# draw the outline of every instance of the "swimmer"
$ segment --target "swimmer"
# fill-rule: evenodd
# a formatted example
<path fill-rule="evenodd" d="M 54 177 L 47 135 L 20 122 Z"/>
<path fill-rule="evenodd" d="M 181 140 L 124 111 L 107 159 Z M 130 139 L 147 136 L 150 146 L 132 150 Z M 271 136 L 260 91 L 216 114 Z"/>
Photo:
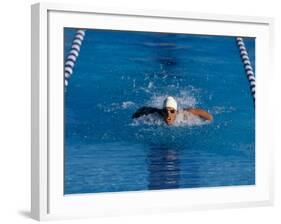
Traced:
<path fill-rule="evenodd" d="M 147 107 L 145 106 L 140 108 L 133 114 L 132 118 L 138 118 L 142 116 L 151 114 L 156 113 L 160 115 L 166 123 L 167 125 L 171 125 L 175 122 L 177 115 L 182 113 L 186 118 L 189 114 L 202 118 L 201 119 L 210 121 L 214 118 L 207 112 L 201 109 L 191 108 L 180 109 L 178 110 L 176 101 L 173 97 L 169 96 L 164 100 L 164 101 L 162 109 L 151 107 Z"/>

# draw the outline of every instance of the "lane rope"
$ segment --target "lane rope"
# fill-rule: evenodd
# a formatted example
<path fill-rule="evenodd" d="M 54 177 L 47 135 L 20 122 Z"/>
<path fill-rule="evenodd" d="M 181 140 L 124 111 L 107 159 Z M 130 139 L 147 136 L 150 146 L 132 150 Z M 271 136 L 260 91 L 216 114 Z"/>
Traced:
<path fill-rule="evenodd" d="M 248 53 L 246 48 L 242 37 L 238 37 L 236 38 L 237 46 L 239 49 L 241 58 L 244 65 L 244 69 L 248 79 L 250 85 L 250 89 L 253 97 L 254 103 L 255 101 L 255 92 L 256 84 L 254 72 L 249 58 Z"/>
<path fill-rule="evenodd" d="M 79 29 L 77 30 L 72 43 L 71 49 L 69 52 L 65 62 L 64 71 L 65 82 L 65 86 L 68 86 L 69 80 L 69 79 L 73 73 L 76 61 L 79 55 L 80 51 L 85 35 L 86 30 L 84 29 Z"/>

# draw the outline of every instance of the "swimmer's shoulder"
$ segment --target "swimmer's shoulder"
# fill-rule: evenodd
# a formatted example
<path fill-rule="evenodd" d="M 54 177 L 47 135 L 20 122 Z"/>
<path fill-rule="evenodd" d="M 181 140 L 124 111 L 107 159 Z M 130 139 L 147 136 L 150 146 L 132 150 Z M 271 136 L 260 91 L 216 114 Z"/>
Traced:
<path fill-rule="evenodd" d="M 190 113 L 196 116 L 198 116 L 202 118 L 202 119 L 209 120 L 209 121 L 213 120 L 213 116 L 211 114 L 204 110 L 199 108 L 184 108 L 183 110 L 185 114 L 188 113 Z"/>
<path fill-rule="evenodd" d="M 136 118 L 146 115 L 156 113 L 160 115 L 162 115 L 162 109 L 151 107 L 144 106 L 140 108 L 133 114 L 132 118 Z"/>

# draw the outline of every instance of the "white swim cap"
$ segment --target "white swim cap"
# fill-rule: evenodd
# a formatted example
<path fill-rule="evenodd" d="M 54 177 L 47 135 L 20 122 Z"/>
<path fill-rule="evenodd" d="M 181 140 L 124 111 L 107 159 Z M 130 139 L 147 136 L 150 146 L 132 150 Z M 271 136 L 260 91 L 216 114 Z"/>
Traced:
<path fill-rule="evenodd" d="M 170 107 L 175 109 L 176 111 L 177 109 L 177 103 L 175 99 L 173 97 L 169 96 L 164 100 L 163 107 L 163 108 Z"/>

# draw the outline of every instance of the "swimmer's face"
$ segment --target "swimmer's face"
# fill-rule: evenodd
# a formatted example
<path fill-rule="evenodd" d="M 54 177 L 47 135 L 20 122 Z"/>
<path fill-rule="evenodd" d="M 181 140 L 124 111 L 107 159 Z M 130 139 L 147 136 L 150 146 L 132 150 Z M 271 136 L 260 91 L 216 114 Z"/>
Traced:
<path fill-rule="evenodd" d="M 177 113 L 177 111 L 173 108 L 169 107 L 165 107 L 167 108 L 164 108 L 164 118 L 165 122 L 169 125 L 172 125 L 175 121 Z"/>

